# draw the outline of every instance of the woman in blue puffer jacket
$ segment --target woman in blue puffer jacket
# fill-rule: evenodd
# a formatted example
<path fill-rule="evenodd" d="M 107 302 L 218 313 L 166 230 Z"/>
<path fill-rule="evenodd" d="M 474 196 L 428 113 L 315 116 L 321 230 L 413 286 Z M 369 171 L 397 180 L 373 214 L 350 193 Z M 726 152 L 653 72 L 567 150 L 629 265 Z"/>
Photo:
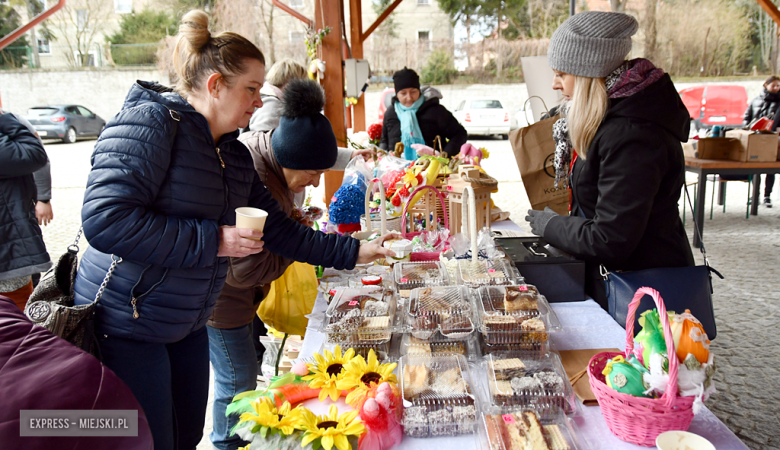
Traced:
<path fill-rule="evenodd" d="M 121 258 L 98 303 L 96 325 L 103 362 L 127 383 L 143 407 L 151 427 L 156 449 L 194 449 L 201 439 L 208 396 L 209 358 L 208 339 L 205 327 L 225 281 L 229 257 L 241 257 L 266 251 L 309 264 L 346 268 L 384 256 L 381 241 L 361 246 L 356 239 L 318 233 L 288 218 L 258 178 L 249 150 L 237 140 L 239 127 L 246 127 L 255 109 L 262 105 L 259 92 L 264 80 L 264 58 L 258 47 L 239 35 L 228 32 L 212 37 L 208 30 L 208 17 L 203 11 L 193 11 L 184 16 L 173 58 L 178 80 L 175 91 L 153 83 L 139 82 L 131 88 L 121 112 L 108 123 L 95 147 L 82 213 L 84 232 L 91 246 L 83 256 L 75 287 L 77 305 L 92 302 L 113 260 Z M 269 212 L 263 232 L 235 228 L 235 207 L 253 206 Z M 331 131 L 321 150 L 336 153 L 335 138 Z"/>

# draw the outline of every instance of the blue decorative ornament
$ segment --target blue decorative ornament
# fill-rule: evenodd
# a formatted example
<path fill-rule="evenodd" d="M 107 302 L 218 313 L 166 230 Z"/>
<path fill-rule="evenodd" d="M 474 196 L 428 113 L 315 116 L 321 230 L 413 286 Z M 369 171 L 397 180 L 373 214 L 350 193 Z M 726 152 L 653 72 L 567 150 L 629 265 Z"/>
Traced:
<path fill-rule="evenodd" d="M 364 212 L 364 205 L 366 188 L 364 183 L 359 182 L 354 184 L 346 184 L 341 186 L 336 192 L 332 198 L 329 208 L 329 220 L 336 224 L 354 224 L 360 222 L 360 217 Z M 362 175 L 358 173 L 358 178 L 366 179 Z"/>

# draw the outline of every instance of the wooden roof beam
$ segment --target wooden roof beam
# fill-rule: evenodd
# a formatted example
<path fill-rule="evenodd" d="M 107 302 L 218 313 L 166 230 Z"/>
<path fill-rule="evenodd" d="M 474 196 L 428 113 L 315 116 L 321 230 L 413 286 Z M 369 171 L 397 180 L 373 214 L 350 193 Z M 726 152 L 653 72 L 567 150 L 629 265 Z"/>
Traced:
<path fill-rule="evenodd" d="M 390 4 L 366 31 L 365 33 L 361 33 L 360 41 L 365 41 L 384 21 L 396 8 L 403 0 L 396 0 L 391 4 Z"/>
<path fill-rule="evenodd" d="M 30 29 L 37 25 L 48 18 L 59 10 L 65 6 L 65 0 L 59 0 L 58 3 L 53 6 L 49 9 L 44 11 L 27 24 L 18 28 L 9 34 L 0 39 L 0 50 L 9 45 Z M 30 45 L 37 45 L 35 42 Z"/>
<path fill-rule="evenodd" d="M 288 6 L 283 4 L 278 0 L 272 0 L 273 4 L 289 14 L 305 23 L 309 28 L 313 28 L 313 21 L 294 10 Z"/>
<path fill-rule="evenodd" d="M 770 0 L 756 0 L 757 3 L 762 7 L 778 26 L 780 26 L 780 12 L 773 2 Z"/>

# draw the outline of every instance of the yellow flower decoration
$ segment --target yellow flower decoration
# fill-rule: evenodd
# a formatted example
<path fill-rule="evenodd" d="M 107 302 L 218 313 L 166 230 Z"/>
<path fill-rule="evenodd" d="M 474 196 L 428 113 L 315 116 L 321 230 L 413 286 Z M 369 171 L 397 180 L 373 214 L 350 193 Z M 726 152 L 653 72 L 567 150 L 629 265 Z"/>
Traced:
<path fill-rule="evenodd" d="M 341 390 L 353 390 L 348 395 L 346 399 L 347 403 L 355 408 L 357 408 L 367 396 L 369 391 L 384 382 L 397 383 L 397 377 L 392 373 L 397 365 L 396 363 L 388 364 L 380 364 L 373 350 L 369 350 L 368 361 L 359 355 L 350 361 L 345 367 L 346 371 L 341 380 L 337 381 L 337 388 Z"/>
<path fill-rule="evenodd" d="M 413 187 L 415 187 L 418 185 L 418 181 L 416 177 L 416 175 L 412 170 L 408 169 L 407 169 L 403 177 L 403 182 L 405 185 L 409 185 Z"/>
<path fill-rule="evenodd" d="M 279 432 L 288 435 L 292 434 L 300 420 L 302 408 L 298 408 L 292 409 L 290 403 L 286 402 L 278 409 L 273 401 L 267 397 L 262 397 L 251 403 L 254 412 L 241 413 L 239 423 L 251 421 L 256 423 L 252 429 L 253 433 L 259 431 L 264 439 L 270 431 L 272 434 Z"/>
<path fill-rule="evenodd" d="M 482 160 L 486 159 L 488 158 L 490 154 L 488 150 L 484 147 L 480 147 L 479 150 L 481 150 L 483 157 L 482 155 Z"/>
<path fill-rule="evenodd" d="M 328 414 L 324 416 L 318 416 L 306 409 L 303 409 L 300 421 L 300 425 L 304 433 L 301 445 L 303 447 L 316 440 L 320 439 L 321 446 L 328 450 L 335 446 L 339 450 L 350 450 L 350 445 L 348 441 L 348 436 L 359 436 L 366 431 L 365 427 L 362 422 L 358 417 L 359 411 L 356 410 L 345 413 L 339 416 L 337 405 L 331 405 Z"/>
<path fill-rule="evenodd" d="M 237 450 L 250 450 L 250 448 L 251 444 L 249 444 L 243 447 L 238 448 Z"/>
<path fill-rule="evenodd" d="M 344 376 L 346 364 L 354 358 L 355 354 L 354 349 L 349 349 L 342 355 L 340 346 L 337 345 L 332 353 L 327 349 L 323 352 L 325 356 L 318 354 L 314 354 L 315 364 L 308 364 L 309 370 L 312 374 L 303 377 L 303 381 L 309 381 L 309 387 L 316 389 L 320 389 L 319 400 L 322 401 L 330 395 L 331 401 L 336 401 L 341 394 L 341 389 L 337 388 L 337 382 Z"/>

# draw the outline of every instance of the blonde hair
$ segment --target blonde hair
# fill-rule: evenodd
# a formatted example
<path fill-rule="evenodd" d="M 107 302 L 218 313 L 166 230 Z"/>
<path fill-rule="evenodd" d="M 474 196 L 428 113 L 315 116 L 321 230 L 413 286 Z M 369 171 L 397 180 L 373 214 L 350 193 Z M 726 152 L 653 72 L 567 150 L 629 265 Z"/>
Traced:
<path fill-rule="evenodd" d="M 288 82 L 297 79 L 305 79 L 307 75 L 305 67 L 297 62 L 290 58 L 285 58 L 273 64 L 266 76 L 266 81 L 282 90 Z"/>
<path fill-rule="evenodd" d="M 572 98 L 563 109 L 567 122 L 571 142 L 578 155 L 584 159 L 587 158 L 588 149 L 592 142 L 598 129 L 606 114 L 608 107 L 608 97 L 604 79 L 579 76 L 575 76 L 574 90 Z"/>
<path fill-rule="evenodd" d="M 251 42 L 242 36 L 231 32 L 223 32 L 216 36 L 212 36 L 208 28 L 209 24 L 209 16 L 201 10 L 193 10 L 184 15 L 179 30 L 179 35 L 173 53 L 173 64 L 177 77 L 175 88 L 181 95 L 186 96 L 201 87 L 203 80 L 213 73 L 221 74 L 225 83 L 229 84 L 232 78 L 245 72 L 245 59 L 255 59 L 265 65 L 265 60 L 261 51 Z"/>

